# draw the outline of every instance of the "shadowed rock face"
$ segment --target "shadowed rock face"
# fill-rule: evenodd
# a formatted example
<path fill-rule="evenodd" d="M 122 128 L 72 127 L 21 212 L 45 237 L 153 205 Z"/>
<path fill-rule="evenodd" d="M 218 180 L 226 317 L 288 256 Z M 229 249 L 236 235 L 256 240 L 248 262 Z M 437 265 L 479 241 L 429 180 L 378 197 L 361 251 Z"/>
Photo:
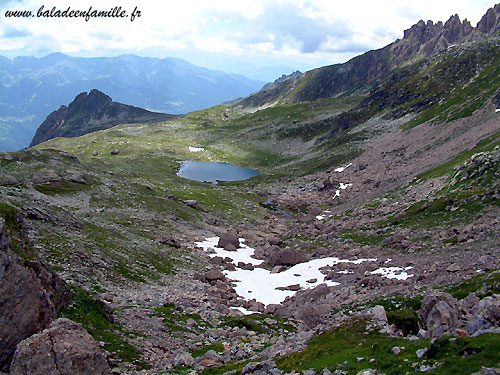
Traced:
<path fill-rule="evenodd" d="M 44 329 L 57 315 L 57 310 L 67 303 L 71 295 L 70 291 L 59 278 L 48 271 L 42 263 L 34 261 L 25 262 L 11 251 L 12 244 L 3 220 L 0 216 L 0 370 L 6 370 L 18 343 L 30 336 Z"/>
<path fill-rule="evenodd" d="M 151 112 L 143 109 L 119 103 L 113 102 L 111 98 L 98 90 L 94 89 L 87 94 L 86 92 L 81 93 L 67 106 L 63 105 L 57 110 L 51 113 L 39 127 L 29 147 L 31 147 L 48 140 L 57 137 L 75 137 L 100 130 L 107 129 L 120 124 L 148 123 L 163 121 L 177 117 L 173 115 Z"/>

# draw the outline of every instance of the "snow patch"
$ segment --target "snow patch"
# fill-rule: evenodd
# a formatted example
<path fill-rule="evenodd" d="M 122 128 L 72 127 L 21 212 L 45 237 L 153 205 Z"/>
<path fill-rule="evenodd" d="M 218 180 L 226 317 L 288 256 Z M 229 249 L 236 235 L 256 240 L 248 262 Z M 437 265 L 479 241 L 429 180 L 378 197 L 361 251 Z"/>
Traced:
<path fill-rule="evenodd" d="M 255 250 L 249 247 L 243 243 L 245 239 L 239 238 L 240 246 L 237 251 L 228 251 L 222 248 L 217 248 L 219 237 L 214 237 L 210 238 L 206 238 L 206 240 L 202 242 L 195 242 L 195 246 L 202 248 L 206 252 L 208 252 L 210 257 L 219 256 L 223 258 L 229 257 L 236 266 L 238 262 L 249 263 L 255 266 L 260 264 L 264 261 L 253 258 L 252 256 Z"/>
<path fill-rule="evenodd" d="M 335 169 L 334 172 L 336 172 L 340 173 L 345 171 L 345 169 L 346 169 L 352 165 L 352 163 L 347 164 L 346 166 L 340 167 Z"/>
<path fill-rule="evenodd" d="M 496 109 L 495 112 L 500 112 L 500 109 Z"/>
<path fill-rule="evenodd" d="M 251 311 L 247 309 L 246 309 L 243 307 L 232 307 L 229 309 L 239 311 L 245 315 L 251 315 L 249 314 L 260 313 L 258 312 Z"/>
<path fill-rule="evenodd" d="M 200 152 L 206 150 L 202 147 L 195 147 L 189 146 L 189 151 L 192 152 Z"/>
<path fill-rule="evenodd" d="M 240 248 L 235 251 L 227 251 L 216 246 L 220 237 L 213 237 L 201 242 L 195 242 L 196 246 L 202 248 L 211 257 L 219 256 L 231 258 L 233 263 L 236 267 L 235 271 L 224 270 L 223 272 L 228 279 L 234 281 L 234 288 L 238 295 L 247 300 L 255 299 L 265 305 L 272 304 L 278 304 L 284 301 L 286 298 L 294 295 L 297 291 L 283 290 L 279 290 L 275 288 L 299 284 L 301 289 L 306 289 L 313 288 L 323 283 L 329 286 L 335 286 L 340 284 L 329 280 L 324 280 L 325 275 L 320 272 L 321 268 L 343 262 L 347 262 L 355 264 L 359 264 L 365 261 L 375 261 L 378 259 L 358 259 L 353 261 L 331 257 L 320 259 L 314 259 L 294 266 L 285 271 L 278 273 L 274 273 L 262 268 L 256 268 L 253 270 L 244 270 L 237 267 L 238 262 L 250 263 L 255 266 L 259 265 L 264 261 L 253 258 L 254 249 L 244 244 L 242 239 L 240 239 Z M 316 282 L 309 282 L 315 278 Z"/>
<path fill-rule="evenodd" d="M 398 267 L 390 267 L 380 268 L 376 270 L 371 272 L 371 274 L 379 274 L 383 277 L 385 277 L 391 279 L 406 280 L 410 277 L 414 277 L 406 272 L 414 267 L 410 267 L 412 266 L 404 268 Z"/>

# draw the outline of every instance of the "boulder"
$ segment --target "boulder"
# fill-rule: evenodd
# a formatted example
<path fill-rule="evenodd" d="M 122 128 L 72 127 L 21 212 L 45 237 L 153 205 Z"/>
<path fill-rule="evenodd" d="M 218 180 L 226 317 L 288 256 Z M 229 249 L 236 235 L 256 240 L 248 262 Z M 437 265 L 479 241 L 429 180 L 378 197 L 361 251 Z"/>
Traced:
<path fill-rule="evenodd" d="M 422 302 L 422 306 L 419 314 L 424 326 L 430 338 L 439 338 L 446 334 L 454 334 L 456 329 L 460 327 L 460 319 L 458 301 L 449 294 L 435 291 L 432 291 L 425 296 Z"/>
<path fill-rule="evenodd" d="M 157 241 L 162 244 L 170 246 L 176 248 L 180 248 L 181 246 L 179 242 L 176 239 L 169 235 L 161 235 L 161 236 L 157 238 Z"/>
<path fill-rule="evenodd" d="M 175 367 L 180 366 L 192 366 L 194 363 L 194 359 L 191 354 L 187 352 L 182 351 L 177 353 L 174 357 L 172 361 L 172 365 Z"/>
<path fill-rule="evenodd" d="M 118 149 L 114 149 L 111 151 L 111 155 L 118 155 L 120 152 L 120 150 Z"/>
<path fill-rule="evenodd" d="M 251 362 L 246 365 L 242 370 L 242 374 L 246 374 L 265 375 L 273 374 L 277 375 L 279 374 L 283 374 L 283 372 L 279 370 L 274 362 L 270 360 L 262 362 Z"/>
<path fill-rule="evenodd" d="M 467 322 L 466 328 L 469 335 L 473 335 L 480 331 L 482 331 L 494 327 L 500 327 L 500 294 L 495 294 L 495 295 L 486 297 L 478 302 L 473 308 L 471 312 L 472 319 Z"/>
<path fill-rule="evenodd" d="M 56 375 L 107 375 L 112 373 L 105 356 L 101 351 L 97 343 L 80 324 L 67 319 L 62 318 L 55 321 L 45 330 L 26 339 L 18 345 L 10 368 L 10 375 L 35 375 L 39 374 Z"/>
<path fill-rule="evenodd" d="M 275 247 L 267 259 L 267 263 L 272 267 L 279 266 L 293 266 L 300 263 L 306 261 L 305 256 L 297 251 L 291 248 L 280 249 Z"/>
<path fill-rule="evenodd" d="M 208 271 L 204 274 L 204 276 L 205 280 L 210 283 L 214 283 L 219 280 L 222 281 L 226 280 L 225 276 L 220 270 L 216 269 L 212 269 Z"/>
<path fill-rule="evenodd" d="M 195 200 L 187 200 L 186 199 L 185 204 L 188 206 L 192 208 L 198 208 L 198 202 Z"/>
<path fill-rule="evenodd" d="M 233 250 L 233 251 L 239 248 L 240 246 L 239 240 L 237 236 L 233 234 L 229 233 L 224 233 L 220 235 L 217 247 L 226 249 L 227 250 Z"/>

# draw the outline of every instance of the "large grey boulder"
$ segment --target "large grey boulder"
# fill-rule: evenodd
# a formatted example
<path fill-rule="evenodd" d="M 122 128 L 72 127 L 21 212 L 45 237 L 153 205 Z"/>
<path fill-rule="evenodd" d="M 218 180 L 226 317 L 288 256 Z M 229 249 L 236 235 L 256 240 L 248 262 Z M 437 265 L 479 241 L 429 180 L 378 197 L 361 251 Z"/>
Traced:
<path fill-rule="evenodd" d="M 425 329 L 427 330 L 429 338 L 439 338 L 446 334 L 454 334 L 456 329 L 460 327 L 460 319 L 458 301 L 449 294 L 435 291 L 432 291 L 425 296 L 422 302 L 422 306 L 419 314 Z"/>
<path fill-rule="evenodd" d="M 283 249 L 276 247 L 275 246 L 273 250 L 267 259 L 267 263 L 272 267 L 279 266 L 292 266 L 301 263 L 307 260 L 304 255 L 295 250 L 291 248 L 287 248 Z"/>
<path fill-rule="evenodd" d="M 10 369 L 10 375 L 36 375 L 40 374 L 49 375 L 106 375 L 111 374 L 111 370 L 104 355 L 96 342 L 81 325 L 70 320 L 62 318 L 55 321 L 45 330 L 28 338 L 20 343 L 17 348 Z"/>
<path fill-rule="evenodd" d="M 224 233 L 220 235 L 217 247 L 226 249 L 227 250 L 231 250 L 233 251 L 239 248 L 240 246 L 239 240 L 237 236 L 231 233 Z"/>
<path fill-rule="evenodd" d="M 499 327 L 500 325 L 500 295 L 496 293 L 496 295 L 485 297 L 476 304 L 471 311 L 472 319 L 467 322 L 467 331 L 469 335 L 473 335 L 479 332 L 487 329 Z"/>

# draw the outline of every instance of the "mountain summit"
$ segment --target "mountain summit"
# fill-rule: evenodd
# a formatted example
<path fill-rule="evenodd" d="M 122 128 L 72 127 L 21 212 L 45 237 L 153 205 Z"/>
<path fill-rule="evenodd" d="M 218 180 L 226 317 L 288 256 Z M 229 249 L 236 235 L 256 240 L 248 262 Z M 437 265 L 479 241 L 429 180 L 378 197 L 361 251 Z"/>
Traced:
<path fill-rule="evenodd" d="M 107 129 L 119 124 L 147 123 L 158 122 L 174 118 L 174 115 L 151 112 L 144 109 L 115 102 L 108 96 L 97 89 L 93 89 L 89 93 L 85 92 L 80 93 L 68 106 L 63 105 L 57 110 L 48 115 L 46 119 L 37 130 L 35 136 L 31 142 L 30 147 L 56 137 L 75 137 L 100 130 Z"/>

